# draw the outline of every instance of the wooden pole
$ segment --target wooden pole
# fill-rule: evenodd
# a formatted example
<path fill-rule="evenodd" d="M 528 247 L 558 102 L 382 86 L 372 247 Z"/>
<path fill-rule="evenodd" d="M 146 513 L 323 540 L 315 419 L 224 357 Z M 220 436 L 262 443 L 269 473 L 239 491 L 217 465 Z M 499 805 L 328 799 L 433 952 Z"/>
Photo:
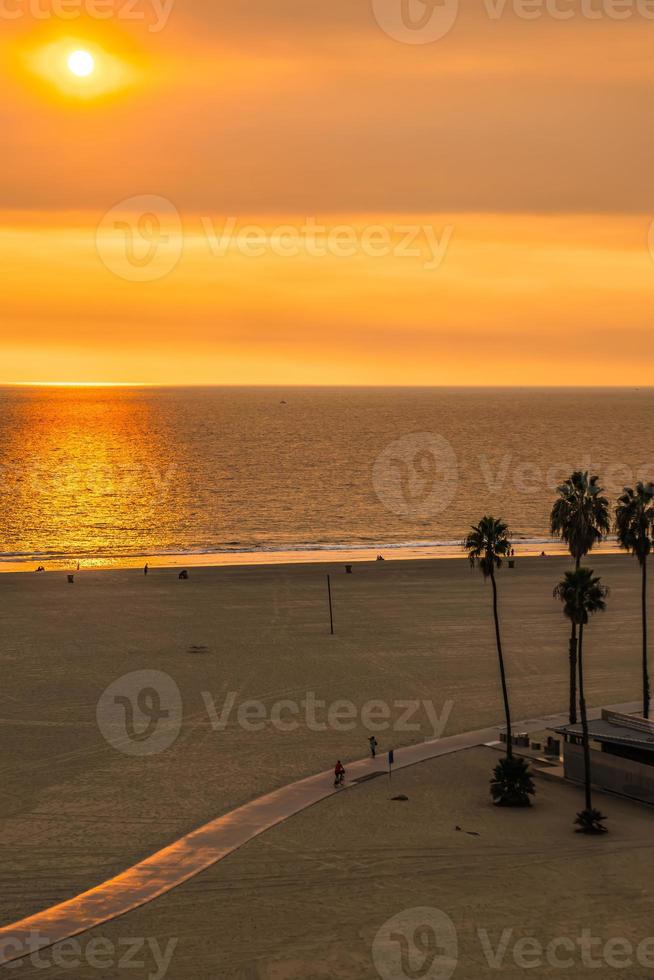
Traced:
<path fill-rule="evenodd" d="M 331 583 L 329 574 L 327 574 L 328 597 L 329 599 L 330 621 L 330 631 L 331 635 L 334 635 L 333 607 L 332 604 Z"/>

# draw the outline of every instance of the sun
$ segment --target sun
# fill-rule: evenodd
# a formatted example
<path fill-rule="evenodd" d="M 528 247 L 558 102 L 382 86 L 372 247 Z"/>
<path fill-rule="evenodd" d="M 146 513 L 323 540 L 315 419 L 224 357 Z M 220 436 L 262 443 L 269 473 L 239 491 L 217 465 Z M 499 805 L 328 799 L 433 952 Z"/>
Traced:
<path fill-rule="evenodd" d="M 113 43 L 108 35 L 101 44 L 91 36 L 68 35 L 50 39 L 46 42 L 27 49 L 24 58 L 25 65 L 33 74 L 66 99 L 83 103 L 89 103 L 133 86 L 141 74 L 137 69 L 133 57 L 125 57 L 119 41 Z"/>
<path fill-rule="evenodd" d="M 95 68 L 95 59 L 87 50 L 79 49 L 72 52 L 69 56 L 67 62 L 68 67 L 71 72 L 78 77 L 85 78 L 91 75 Z"/>

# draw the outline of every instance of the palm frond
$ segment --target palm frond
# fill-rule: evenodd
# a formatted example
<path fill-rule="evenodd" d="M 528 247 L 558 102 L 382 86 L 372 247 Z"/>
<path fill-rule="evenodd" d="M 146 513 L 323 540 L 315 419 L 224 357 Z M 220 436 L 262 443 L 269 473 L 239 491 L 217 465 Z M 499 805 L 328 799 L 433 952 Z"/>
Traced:
<path fill-rule="evenodd" d="M 471 564 L 478 563 L 485 578 L 489 577 L 495 568 L 501 567 L 503 559 L 509 555 L 511 550 L 511 543 L 509 539 L 509 530 L 506 523 L 491 516 L 484 516 L 477 525 L 473 525 L 463 543 L 463 548 L 467 553 Z"/>
<path fill-rule="evenodd" d="M 563 580 L 557 584 L 553 592 L 554 597 L 563 603 L 566 617 L 579 625 L 588 623 L 590 616 L 602 611 L 606 608 L 606 599 L 609 594 L 609 589 L 601 583 L 601 579 L 593 573 L 592 569 L 582 567 L 577 570 L 566 572 Z"/>
<path fill-rule="evenodd" d="M 567 544 L 571 554 L 576 559 L 581 559 L 610 532 L 609 503 L 604 494 L 597 475 L 589 476 L 589 472 L 575 471 L 566 481 L 557 488 L 558 498 L 553 505 L 550 518 L 550 529 L 552 534 L 559 537 Z"/>
<path fill-rule="evenodd" d="M 651 552 L 654 544 L 654 484 L 650 483 L 646 484 L 639 482 L 634 489 L 627 486 L 618 500 L 615 516 L 615 526 L 618 542 L 621 547 L 636 556 L 642 566 Z"/>

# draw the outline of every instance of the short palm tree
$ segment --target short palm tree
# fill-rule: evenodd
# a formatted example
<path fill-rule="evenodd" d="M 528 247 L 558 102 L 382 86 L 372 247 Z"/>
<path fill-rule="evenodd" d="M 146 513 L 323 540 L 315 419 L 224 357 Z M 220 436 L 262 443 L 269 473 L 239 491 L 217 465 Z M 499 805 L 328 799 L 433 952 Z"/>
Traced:
<path fill-rule="evenodd" d="M 464 546 L 472 566 L 478 564 L 485 579 L 490 579 L 492 586 L 494 626 L 506 723 L 506 760 L 496 768 L 491 785 L 494 800 L 502 806 L 529 805 L 529 794 L 534 792 L 530 779 L 526 781 L 521 760 L 513 760 L 511 715 L 501 637 L 498 607 L 498 595 L 495 571 L 501 567 L 503 559 L 509 554 L 511 546 L 508 536 L 508 528 L 505 523 L 490 516 L 484 516 L 478 525 L 472 527 L 464 542 Z"/>
<path fill-rule="evenodd" d="M 560 537 L 566 543 L 575 563 L 576 571 L 580 568 L 581 561 L 610 530 L 609 504 L 600 485 L 598 476 L 589 476 L 588 472 L 576 471 L 557 489 L 558 497 L 552 508 L 550 522 L 551 533 Z M 569 719 L 571 724 L 575 724 L 577 720 L 576 674 L 577 646 L 577 625 L 573 619 L 569 646 L 570 690 Z"/>
<path fill-rule="evenodd" d="M 525 759 L 515 756 L 502 759 L 495 768 L 491 782 L 491 793 L 496 805 L 521 807 L 530 806 L 530 801 L 529 797 L 535 793 L 535 787 L 529 766 Z"/>
<path fill-rule="evenodd" d="M 572 572 L 567 572 L 564 579 L 554 588 L 554 596 L 564 604 L 564 615 L 578 627 L 578 652 L 579 697 L 583 744 L 585 783 L 585 809 L 577 817 L 577 822 L 581 831 L 587 833 L 602 833 L 607 829 L 602 826 L 603 816 L 592 807 L 590 754 L 588 726 L 584 681 L 583 644 L 584 629 L 592 615 L 605 609 L 608 590 L 594 574 L 592 570 L 587 568 L 580 568 Z"/>
<path fill-rule="evenodd" d="M 632 552 L 639 562 L 641 570 L 642 647 L 643 716 L 649 719 L 650 707 L 650 689 L 648 663 L 647 617 L 647 559 L 654 544 L 654 484 L 638 482 L 635 489 L 626 487 L 616 506 L 616 529 L 618 542 L 621 547 Z"/>

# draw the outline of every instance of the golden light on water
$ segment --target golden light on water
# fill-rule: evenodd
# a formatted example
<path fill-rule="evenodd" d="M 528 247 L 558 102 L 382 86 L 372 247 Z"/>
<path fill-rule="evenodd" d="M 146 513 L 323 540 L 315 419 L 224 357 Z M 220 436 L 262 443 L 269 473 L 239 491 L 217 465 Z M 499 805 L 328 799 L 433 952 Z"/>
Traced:
<path fill-rule="evenodd" d="M 12 470 L 11 492 L 3 485 L 3 520 L 6 536 L 13 542 L 8 550 L 19 552 L 41 552 L 49 567 L 57 553 L 66 553 L 100 565 L 109 553 L 150 548 L 144 536 L 157 520 L 175 521 L 164 490 L 170 447 L 166 445 L 148 402 L 140 391 L 85 383 L 32 390 L 24 385 L 16 396 L 20 407 L 19 419 L 13 428 L 4 430 L 3 465 Z"/>

